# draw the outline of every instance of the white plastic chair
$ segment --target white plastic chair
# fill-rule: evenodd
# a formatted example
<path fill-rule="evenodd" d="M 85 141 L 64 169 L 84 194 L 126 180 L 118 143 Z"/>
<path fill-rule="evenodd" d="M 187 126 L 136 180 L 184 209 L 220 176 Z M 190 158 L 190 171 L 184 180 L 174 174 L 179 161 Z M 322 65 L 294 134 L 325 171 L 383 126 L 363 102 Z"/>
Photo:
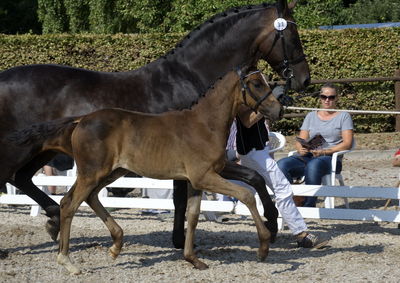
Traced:
<path fill-rule="evenodd" d="M 281 133 L 275 132 L 269 132 L 269 143 L 268 141 L 269 151 L 271 153 L 273 153 L 277 151 L 281 150 L 285 147 L 286 143 L 286 138 Z"/>
<path fill-rule="evenodd" d="M 352 151 L 355 147 L 355 142 L 353 138 L 353 143 L 351 149 L 337 152 L 335 152 L 332 156 L 331 169 L 332 167 L 331 173 L 324 176 L 323 175 L 322 181 L 322 185 L 331 186 L 335 186 L 336 182 L 337 179 L 338 181 L 340 186 L 345 186 L 343 177 L 341 173 L 337 173 L 336 170 L 337 160 L 339 156 L 343 156 L 344 154 Z M 335 207 L 334 202 L 334 197 L 326 197 L 324 202 L 325 206 L 325 208 L 333 208 Z M 346 208 L 349 208 L 349 204 L 347 198 L 343 198 L 345 203 Z M 295 155 L 294 154 L 298 151 L 290 151 L 288 155 L 289 156 Z M 304 182 L 304 176 L 300 182 Z"/>

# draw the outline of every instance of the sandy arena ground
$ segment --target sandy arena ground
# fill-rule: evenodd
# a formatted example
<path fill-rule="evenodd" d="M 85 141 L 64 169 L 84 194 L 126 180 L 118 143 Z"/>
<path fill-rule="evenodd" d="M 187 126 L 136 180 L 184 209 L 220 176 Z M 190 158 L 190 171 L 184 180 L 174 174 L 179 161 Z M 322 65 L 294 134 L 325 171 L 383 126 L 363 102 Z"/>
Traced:
<path fill-rule="evenodd" d="M 120 256 L 115 260 L 110 259 L 107 249 L 112 245 L 108 231 L 101 221 L 87 208 L 80 209 L 73 222 L 70 248 L 72 260 L 83 270 L 83 274 L 76 276 L 69 275 L 56 261 L 58 245 L 51 240 L 43 228 L 47 219 L 43 214 L 37 217 L 29 217 L 30 206 L 16 206 L 0 205 L 0 282 L 172 282 L 332 282 L 399 282 L 400 270 L 398 266 L 400 255 L 400 230 L 396 223 L 382 223 L 351 221 L 306 220 L 310 230 L 332 238 L 328 247 L 320 250 L 308 250 L 297 247 L 289 231 L 285 230 L 280 233 L 276 243 L 271 246 L 269 256 L 265 262 L 257 262 L 256 255 L 258 244 L 255 226 L 250 218 L 228 215 L 229 221 L 224 223 L 209 222 L 203 220 L 199 222 L 196 236 L 197 256 L 211 267 L 204 271 L 198 271 L 182 259 L 182 251 L 174 249 L 171 242 L 172 218 L 167 215 L 161 216 L 143 215 L 139 209 L 125 209 L 111 212 L 124 231 L 124 247 Z M 399 168 L 392 168 L 389 160 L 368 161 L 360 160 L 346 160 L 344 174 L 346 185 L 383 186 L 393 187 L 398 178 Z M 350 199 L 351 208 L 367 208 L 382 209 L 386 200 L 368 200 Z M 394 200 L 389 209 L 396 209 Z M 342 205 L 342 200 L 337 198 L 337 205 Z"/>

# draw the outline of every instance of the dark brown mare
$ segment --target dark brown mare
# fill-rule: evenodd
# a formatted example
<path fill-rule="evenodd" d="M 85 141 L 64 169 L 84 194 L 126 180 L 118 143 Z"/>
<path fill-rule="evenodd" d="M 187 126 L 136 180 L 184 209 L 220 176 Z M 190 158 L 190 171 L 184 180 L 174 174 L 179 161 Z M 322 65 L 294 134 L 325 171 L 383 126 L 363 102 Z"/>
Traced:
<path fill-rule="evenodd" d="M 69 241 L 72 218 L 83 201 L 87 203 L 103 221 L 111 233 L 113 244 L 110 249 L 110 255 L 115 259 L 122 249 L 123 231 L 99 201 L 98 193 L 102 188 L 131 171 L 144 176 L 161 179 L 189 180 L 195 190 L 189 191 L 187 214 L 188 225 L 183 257 L 200 270 L 208 267 L 196 257 L 193 248 L 194 233 L 200 212 L 201 192 L 196 190 L 203 190 L 235 197 L 247 205 L 255 222 L 260 243 L 258 257 L 263 261 L 268 253 L 271 234 L 265 226 L 258 212 L 253 194 L 245 188 L 227 181 L 219 175 L 226 163 L 225 149 L 231 125 L 240 105 L 245 104 L 273 121 L 282 116 L 282 106 L 274 96 L 264 76 L 258 70 L 243 77 L 239 70 L 229 72 L 210 89 L 191 109 L 167 112 L 160 114 L 148 114 L 113 108 L 100 110 L 81 117 L 75 117 L 34 125 L 30 128 L 16 133 L 14 137 L 18 144 L 31 143 L 35 150 L 31 154 L 35 155 L 39 151 L 58 150 L 74 156 L 77 166 L 77 180 L 65 197 L 61 201 L 61 217 L 60 244 L 57 262 L 66 267 L 69 272 L 79 275 L 80 269 L 72 263 L 69 257 Z M 176 125 L 173 129 L 168 125 Z"/>
<path fill-rule="evenodd" d="M 265 59 L 279 74 L 291 78 L 291 87 L 298 90 L 305 88 L 310 80 L 309 68 L 304 56 L 298 33 L 291 14 L 291 8 L 285 0 L 279 0 L 276 5 L 263 4 L 232 9 L 217 15 L 204 23 L 185 37 L 172 51 L 155 61 L 134 71 L 113 73 L 107 73 L 56 65 L 32 65 L 15 67 L 0 73 L 0 167 L 0 186 L 7 182 L 14 184 L 43 207 L 50 219 L 47 224 L 47 230 L 55 241 L 59 230 L 59 206 L 32 183 L 31 177 L 54 156 L 55 152 L 47 151 L 31 160 L 26 153 L 31 151 L 29 145 L 25 148 L 17 147 L 4 138 L 9 133 L 35 123 L 73 115 L 83 115 L 102 108 L 115 107 L 149 113 L 159 113 L 170 110 L 188 108 L 218 78 L 236 66 L 241 66 L 246 71 L 256 65 L 259 59 Z M 174 194 L 176 210 L 173 238 L 176 247 L 181 247 L 184 240 L 184 215 L 186 203 L 186 185 L 185 181 L 175 181 L 173 187 L 181 192 Z M 251 170 L 228 165 L 221 173 L 228 177 L 248 182 L 261 194 L 264 189 L 263 178 Z M 266 218 L 273 221 L 277 214 L 267 193 L 262 197 L 264 208 Z M 277 31 L 274 27 L 274 21 L 279 17 L 285 18 L 288 24 L 285 30 Z M 178 126 L 170 124 L 167 128 L 174 128 Z"/>

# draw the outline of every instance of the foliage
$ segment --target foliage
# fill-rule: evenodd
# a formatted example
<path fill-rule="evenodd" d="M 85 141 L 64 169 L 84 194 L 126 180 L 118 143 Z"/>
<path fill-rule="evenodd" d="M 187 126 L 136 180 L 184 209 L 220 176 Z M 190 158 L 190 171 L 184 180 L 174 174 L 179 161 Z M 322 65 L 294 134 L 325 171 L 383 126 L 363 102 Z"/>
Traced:
<path fill-rule="evenodd" d="M 144 33 L 159 32 L 164 30 L 162 26 L 167 13 L 171 10 L 171 6 L 174 1 L 156 0 L 143 0 L 139 2 L 131 0 L 126 1 L 120 0 L 116 2 L 116 14 L 119 15 L 118 20 L 118 24 L 117 31 L 125 33 L 137 33 L 139 32 Z"/>
<path fill-rule="evenodd" d="M 233 0 L 219 1 L 197 0 L 176 0 L 172 2 L 171 11 L 167 13 L 164 23 L 164 31 L 169 32 L 181 32 L 190 31 L 203 22 L 217 13 L 225 11 L 229 8 L 248 5 L 255 4 L 259 4 L 260 0 Z M 276 1 L 263 1 L 266 2 L 272 3 Z"/>
<path fill-rule="evenodd" d="M 117 32 L 115 23 L 116 25 L 117 18 L 115 12 L 115 4 L 116 0 L 89 0 L 90 11 L 89 18 L 90 29 L 92 33 L 107 34 L 111 34 Z"/>
<path fill-rule="evenodd" d="M 68 18 L 69 26 L 68 30 L 73 33 L 77 33 L 87 31 L 89 30 L 89 24 L 87 20 L 89 16 L 90 12 L 89 5 L 89 0 L 82 0 L 78 1 L 74 0 L 64 0 L 66 14 Z"/>
<path fill-rule="evenodd" d="M 132 70 L 151 62 L 169 51 L 183 37 L 183 33 L 152 34 L 80 35 L 71 35 L 67 34 L 57 35 L 0 35 L 0 71 L 18 65 L 42 63 L 62 64 L 77 67 L 109 72 Z M 400 50 L 399 46 L 400 28 L 380 28 L 382 29 L 314 30 L 301 31 L 300 34 L 310 67 L 312 79 L 326 79 L 372 77 L 386 77 L 393 76 L 394 71 L 400 68 Z M 393 82 L 375 82 L 373 83 L 354 83 L 342 85 L 340 107 L 346 109 L 371 110 L 393 110 L 395 103 Z M 394 131 L 395 120 L 393 116 L 381 115 L 353 115 L 357 132 L 387 132 Z M 273 129 L 278 129 L 286 133 L 292 133 L 298 130 L 301 124 L 302 118 L 285 119 L 273 125 Z M 296 102 L 296 106 L 318 107 L 318 99 L 307 97 Z M 308 93 L 319 90 L 320 85 L 314 85 L 307 90 Z M 259 64 L 267 74 L 272 71 L 264 64 Z"/>
<path fill-rule="evenodd" d="M 390 0 L 359 0 L 348 8 L 342 11 L 343 16 L 348 24 L 358 24 L 377 23 L 392 22 L 396 22 L 400 21 L 400 6 L 398 1 Z"/>
<path fill-rule="evenodd" d="M 315 28 L 324 25 L 332 25 L 343 24 L 340 13 L 344 9 L 342 0 L 300 0 L 297 4 L 295 10 L 295 14 L 296 21 L 300 28 Z"/>
<path fill-rule="evenodd" d="M 216 13 L 227 9 L 231 7 L 252 4 L 258 4 L 260 0 L 226 0 L 222 1 L 192 0 L 174 0 L 170 1 L 160 0 L 145 0 L 141 1 L 129 0 L 84 0 L 80 1 L 68 0 L 39 0 L 39 6 L 38 11 L 40 20 L 43 26 L 43 33 L 50 33 L 71 32 L 75 33 L 88 32 L 100 34 L 127 33 L 175 32 L 182 32 L 189 31 Z M 275 2 L 271 0 L 269 2 Z"/>
<path fill-rule="evenodd" d="M 30 0 L 2 0 L 0 3 L 0 33 L 12 34 L 31 33 L 40 33 L 41 29 L 36 13 L 31 12 L 37 10 L 37 2 Z"/>
<path fill-rule="evenodd" d="M 64 4 L 63 1 L 55 0 L 38 0 L 38 18 L 42 25 L 42 29 L 43 33 L 60 33 L 66 31 L 67 22 Z"/>
<path fill-rule="evenodd" d="M 243 6 L 253 4 L 259 4 L 263 0 L 172 0 L 168 1 L 162 0 L 60 0 L 1 0 L 0 5 L 0 32 L 13 34 L 26 32 L 39 33 L 59 33 L 63 32 L 76 33 L 91 33 L 102 34 L 125 33 L 183 32 L 188 32 L 215 14 L 236 6 Z M 400 21 L 400 5 L 393 0 L 298 0 L 295 11 L 295 17 L 300 28 L 316 28 L 322 25 L 328 25 L 383 22 L 392 21 Z M 274 0 L 264 0 L 264 2 L 271 3 L 277 2 Z M 37 10 L 37 15 L 31 12 Z"/>

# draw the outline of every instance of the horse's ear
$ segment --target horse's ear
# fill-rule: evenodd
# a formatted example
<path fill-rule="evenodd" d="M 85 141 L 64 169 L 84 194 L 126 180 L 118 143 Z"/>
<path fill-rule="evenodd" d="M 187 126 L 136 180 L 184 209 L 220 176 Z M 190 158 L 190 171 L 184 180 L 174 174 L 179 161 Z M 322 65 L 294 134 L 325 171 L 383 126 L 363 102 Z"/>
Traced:
<path fill-rule="evenodd" d="M 295 0 L 289 3 L 288 4 L 288 8 L 289 10 L 293 10 L 296 5 L 297 1 L 298 0 Z"/>
<path fill-rule="evenodd" d="M 289 3 L 287 3 L 287 0 L 279 0 L 278 3 L 279 10 L 283 13 L 281 14 L 285 14 L 292 11 L 295 6 L 297 2 L 297 0 L 292 1 Z"/>
<path fill-rule="evenodd" d="M 287 0 L 279 0 L 277 4 L 278 6 L 278 11 L 280 11 L 280 13 L 285 14 L 286 10 L 287 12 L 288 7 Z"/>

